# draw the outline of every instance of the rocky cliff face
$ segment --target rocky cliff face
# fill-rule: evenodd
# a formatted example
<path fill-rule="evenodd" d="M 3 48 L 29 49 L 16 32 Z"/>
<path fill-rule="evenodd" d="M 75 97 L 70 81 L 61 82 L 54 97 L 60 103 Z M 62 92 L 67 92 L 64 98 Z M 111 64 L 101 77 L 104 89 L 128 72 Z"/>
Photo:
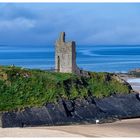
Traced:
<path fill-rule="evenodd" d="M 0 112 L 0 127 L 2 127 L 2 114 Z"/>
<path fill-rule="evenodd" d="M 105 122 L 109 120 L 125 118 L 140 117 L 140 99 L 139 94 L 130 94 L 126 95 L 113 95 L 113 96 L 101 99 L 98 99 L 91 97 L 84 99 L 68 100 L 60 99 L 57 104 L 48 104 L 39 108 L 37 107 L 30 108 L 26 108 L 24 111 L 10 112 L 6 112 L 2 114 L 1 119 L 2 127 L 20 127 L 29 126 L 50 125 L 62 125 L 78 123 L 95 123 L 97 119 L 101 122 Z"/>

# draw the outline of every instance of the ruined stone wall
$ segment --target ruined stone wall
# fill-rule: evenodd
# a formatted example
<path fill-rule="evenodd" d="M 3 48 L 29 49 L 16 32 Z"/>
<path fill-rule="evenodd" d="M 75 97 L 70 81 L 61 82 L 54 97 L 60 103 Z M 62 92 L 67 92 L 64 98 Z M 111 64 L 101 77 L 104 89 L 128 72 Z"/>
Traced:
<path fill-rule="evenodd" d="M 59 72 L 72 72 L 73 63 L 72 62 L 72 44 L 70 43 L 66 43 L 62 44 L 61 43 L 58 47 L 57 45 L 56 52 L 56 67 L 57 71 L 59 68 Z"/>
<path fill-rule="evenodd" d="M 72 42 L 72 71 L 76 73 L 77 66 L 76 65 L 76 47 L 75 42 Z"/>
<path fill-rule="evenodd" d="M 65 34 L 63 33 L 62 32 L 58 41 L 57 39 L 55 46 L 56 46 L 55 51 L 55 67 L 56 71 L 60 72 L 69 73 L 76 72 L 76 56 L 75 47 L 75 43 L 74 41 L 70 42 L 65 42 L 65 36 L 64 38 Z"/>

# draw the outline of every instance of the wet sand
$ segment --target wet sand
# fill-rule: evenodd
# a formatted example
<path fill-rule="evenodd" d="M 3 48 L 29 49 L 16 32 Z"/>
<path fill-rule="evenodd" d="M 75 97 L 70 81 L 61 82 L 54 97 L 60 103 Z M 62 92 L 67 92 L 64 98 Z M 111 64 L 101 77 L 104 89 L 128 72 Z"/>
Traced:
<path fill-rule="evenodd" d="M 133 89 L 135 91 L 139 93 L 140 93 L 140 78 L 132 77 L 131 76 L 129 77 L 128 75 L 122 74 L 124 75 L 120 75 L 122 79 L 123 79 L 129 83 Z"/>
<path fill-rule="evenodd" d="M 140 137 L 140 119 L 127 119 L 129 120 L 125 120 L 114 122 L 115 123 L 98 124 L 80 125 L 61 126 L 42 127 L 36 127 L 18 128 L 0 128 L 0 137 Z"/>
<path fill-rule="evenodd" d="M 140 78 L 130 78 L 130 77 L 125 80 L 132 86 L 133 90 L 139 93 L 140 93 Z"/>

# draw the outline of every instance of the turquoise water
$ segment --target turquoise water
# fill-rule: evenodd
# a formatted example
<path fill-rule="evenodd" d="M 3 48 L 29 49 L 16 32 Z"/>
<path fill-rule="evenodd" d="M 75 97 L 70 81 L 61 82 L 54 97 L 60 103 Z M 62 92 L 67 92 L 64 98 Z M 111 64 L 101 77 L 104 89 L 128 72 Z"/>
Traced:
<path fill-rule="evenodd" d="M 140 68 L 140 45 L 123 46 L 119 45 L 120 46 L 115 46 L 111 45 L 113 46 L 77 46 L 77 64 L 80 68 L 93 71 L 97 71 L 118 72 L 126 72 L 131 69 L 138 68 Z M 0 49 L 0 64 L 3 65 L 11 65 L 13 64 L 17 66 L 20 66 L 28 68 L 34 68 L 47 69 L 54 68 L 54 46 L 24 46 L 20 45 L 16 46 L 2 46 L 1 44 Z"/>

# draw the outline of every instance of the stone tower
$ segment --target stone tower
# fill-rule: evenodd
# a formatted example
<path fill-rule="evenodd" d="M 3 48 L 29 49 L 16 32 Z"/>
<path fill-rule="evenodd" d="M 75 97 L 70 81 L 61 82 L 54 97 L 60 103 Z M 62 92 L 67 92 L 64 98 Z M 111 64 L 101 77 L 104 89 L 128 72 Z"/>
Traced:
<path fill-rule="evenodd" d="M 76 46 L 74 41 L 70 42 L 65 42 L 65 32 L 61 32 L 59 39 L 56 41 L 55 46 L 55 68 L 57 72 L 70 73 L 75 73 L 77 72 L 76 59 L 76 49 L 75 51 Z"/>

